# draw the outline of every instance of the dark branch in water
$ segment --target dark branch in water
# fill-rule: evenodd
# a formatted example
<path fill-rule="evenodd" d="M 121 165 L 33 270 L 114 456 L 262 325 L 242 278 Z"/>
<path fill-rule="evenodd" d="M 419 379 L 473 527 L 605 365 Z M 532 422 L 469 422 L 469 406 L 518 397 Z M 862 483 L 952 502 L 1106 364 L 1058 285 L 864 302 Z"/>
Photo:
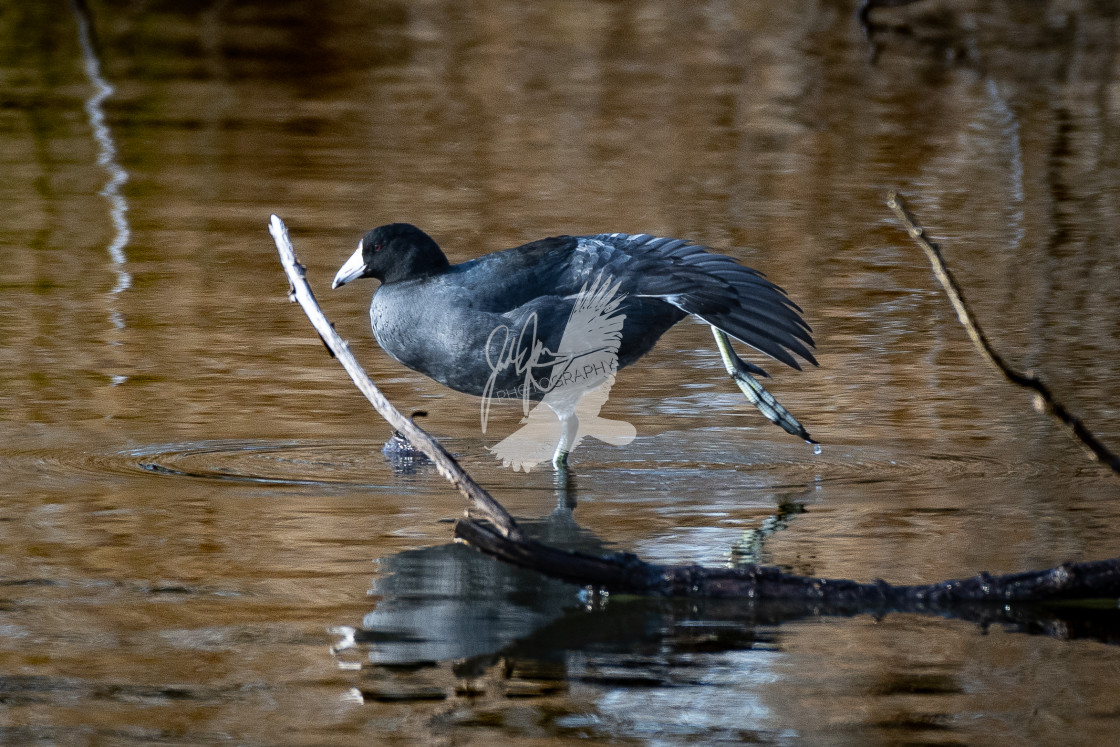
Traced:
<path fill-rule="evenodd" d="M 665 566 L 650 564 L 629 553 L 599 557 L 553 548 L 525 535 L 505 509 L 476 483 L 435 439 L 393 407 L 370 380 L 318 306 L 296 258 L 283 222 L 273 215 L 270 227 L 291 285 L 290 296 L 299 303 L 325 343 L 378 412 L 411 443 L 433 461 L 442 475 L 458 488 L 470 503 L 470 511 L 485 521 L 466 516 L 455 524 L 456 537 L 481 551 L 509 563 L 577 584 L 595 586 L 608 591 L 671 597 L 734 598 L 749 606 L 764 603 L 788 604 L 800 614 L 854 614 L 904 611 L 954 615 L 983 622 L 999 621 L 1015 611 L 992 612 L 1001 605 L 1120 597 L 1120 558 L 1088 563 L 1068 563 L 1049 570 L 994 577 L 987 574 L 929 585 L 906 586 L 804 577 L 783 573 L 779 569 L 754 565 L 731 568 L 709 568 L 696 565 Z"/>
<path fill-rule="evenodd" d="M 941 255 L 938 245 L 928 240 L 921 225 L 908 209 L 901 195 L 891 191 L 887 203 L 903 224 L 910 236 L 925 253 L 932 266 L 934 273 L 947 295 L 968 335 L 983 358 L 1012 383 L 1035 392 L 1042 409 L 1063 423 L 1080 442 L 1089 450 L 1094 457 L 1120 475 L 1120 459 L 1090 431 L 1078 417 L 1073 414 L 1054 397 L 1049 387 L 1037 375 L 1020 373 L 1010 366 L 994 348 L 983 332 L 967 304 L 960 288 Z"/>
<path fill-rule="evenodd" d="M 819 603 L 822 614 L 842 614 L 868 610 L 944 612 L 959 604 L 983 602 L 1037 603 L 1092 598 L 1120 598 L 1120 559 L 1083 563 L 1067 563 L 1047 570 L 995 576 L 985 573 L 966 579 L 945 581 L 928 585 L 895 586 L 882 582 L 866 584 L 853 581 L 805 577 L 783 573 L 777 568 L 752 565 L 736 568 L 708 568 L 696 565 L 663 566 L 646 563 L 633 554 L 595 557 L 548 547 L 531 539 L 514 542 L 498 534 L 490 527 L 472 519 L 462 519 L 455 525 L 456 537 L 499 559 L 571 582 L 600 587 L 617 592 L 670 596 L 741 597 L 754 600 Z"/>

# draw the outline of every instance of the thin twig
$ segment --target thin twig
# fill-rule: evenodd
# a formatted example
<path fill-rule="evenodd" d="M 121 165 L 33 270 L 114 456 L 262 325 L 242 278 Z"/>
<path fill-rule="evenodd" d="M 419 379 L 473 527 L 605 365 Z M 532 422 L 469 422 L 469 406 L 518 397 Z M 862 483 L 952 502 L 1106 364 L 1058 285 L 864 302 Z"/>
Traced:
<path fill-rule="evenodd" d="M 297 260 L 285 224 L 274 214 L 269 226 L 290 284 L 289 299 L 299 303 L 326 346 L 343 366 L 357 387 L 389 424 L 432 460 L 440 474 L 450 481 L 467 499 L 472 507 L 493 523 L 502 535 L 516 542 L 522 537 L 522 532 L 508 512 L 466 473 L 452 456 L 431 436 L 394 407 L 368 377 L 351 352 L 347 343 L 341 338 L 327 319 L 316 301 L 305 276 L 305 269 Z"/>
<path fill-rule="evenodd" d="M 1088 448 L 1093 457 L 1120 474 L 1120 458 L 1106 446 L 1085 426 L 1083 422 L 1056 399 L 1047 385 L 1035 375 L 1021 373 L 1012 368 L 993 347 L 972 314 L 955 279 L 946 264 L 937 245 L 927 239 L 923 229 L 906 205 L 901 195 L 892 191 L 888 197 L 887 204 L 903 224 L 910 236 L 925 253 L 932 266 L 934 273 L 947 295 L 968 335 L 983 358 L 1012 383 L 1034 391 L 1047 412 L 1062 422 L 1083 445 Z"/>

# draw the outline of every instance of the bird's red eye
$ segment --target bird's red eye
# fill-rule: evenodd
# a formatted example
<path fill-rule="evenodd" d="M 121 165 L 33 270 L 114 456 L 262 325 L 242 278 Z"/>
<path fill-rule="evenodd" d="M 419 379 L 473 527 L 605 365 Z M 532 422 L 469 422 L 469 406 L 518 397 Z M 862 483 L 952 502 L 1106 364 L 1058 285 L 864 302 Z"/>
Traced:
<path fill-rule="evenodd" d="M 377 252 L 381 251 L 383 247 L 383 244 L 379 243 L 377 243 L 374 248 L 374 251 Z"/>

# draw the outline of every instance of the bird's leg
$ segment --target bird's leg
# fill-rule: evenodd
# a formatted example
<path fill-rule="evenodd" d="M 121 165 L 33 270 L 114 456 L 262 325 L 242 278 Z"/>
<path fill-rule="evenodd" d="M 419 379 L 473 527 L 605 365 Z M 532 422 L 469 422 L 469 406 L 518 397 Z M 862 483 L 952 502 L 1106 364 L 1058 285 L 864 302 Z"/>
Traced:
<path fill-rule="evenodd" d="M 575 477 L 566 463 L 563 467 L 555 470 L 553 479 L 554 491 L 558 502 L 552 514 L 571 514 L 577 505 L 577 493 Z"/>
<path fill-rule="evenodd" d="M 753 405 L 769 420 L 787 432 L 813 444 L 817 443 L 794 416 L 775 399 L 751 374 L 746 365 L 734 351 L 726 334 L 716 326 L 710 326 L 718 346 L 728 374 Z"/>
<path fill-rule="evenodd" d="M 580 424 L 574 412 L 566 415 L 560 415 L 561 427 L 561 436 L 552 460 L 554 468 L 558 470 L 567 470 L 567 459 L 577 433 Z"/>

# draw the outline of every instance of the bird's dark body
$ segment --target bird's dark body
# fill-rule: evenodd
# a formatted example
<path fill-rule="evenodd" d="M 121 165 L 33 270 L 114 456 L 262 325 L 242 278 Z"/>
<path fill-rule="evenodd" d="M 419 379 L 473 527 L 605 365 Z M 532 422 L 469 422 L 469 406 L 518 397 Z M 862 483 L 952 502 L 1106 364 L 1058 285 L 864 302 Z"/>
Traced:
<path fill-rule="evenodd" d="M 397 361 L 455 390 L 474 395 L 515 390 L 527 380 L 524 368 L 502 353 L 529 353 L 535 341 L 548 351 L 557 351 L 576 297 L 600 278 L 618 284 L 617 294 L 624 297 L 615 314 L 625 314 L 617 356 L 618 369 L 630 365 L 646 354 L 669 328 L 691 313 L 783 363 L 800 368 L 791 352 L 815 364 L 809 326 L 800 318 L 799 309 L 777 285 L 735 260 L 684 240 L 621 234 L 548 238 L 450 266 L 434 241 L 408 224 L 392 224 L 368 233 L 359 248 L 365 260 L 364 275 L 340 272 L 335 286 L 362 275 L 382 279 L 370 307 L 371 325 L 379 345 Z M 530 398 L 538 400 L 543 392 L 531 389 Z M 534 372 L 534 378 L 549 374 L 544 369 Z"/>

